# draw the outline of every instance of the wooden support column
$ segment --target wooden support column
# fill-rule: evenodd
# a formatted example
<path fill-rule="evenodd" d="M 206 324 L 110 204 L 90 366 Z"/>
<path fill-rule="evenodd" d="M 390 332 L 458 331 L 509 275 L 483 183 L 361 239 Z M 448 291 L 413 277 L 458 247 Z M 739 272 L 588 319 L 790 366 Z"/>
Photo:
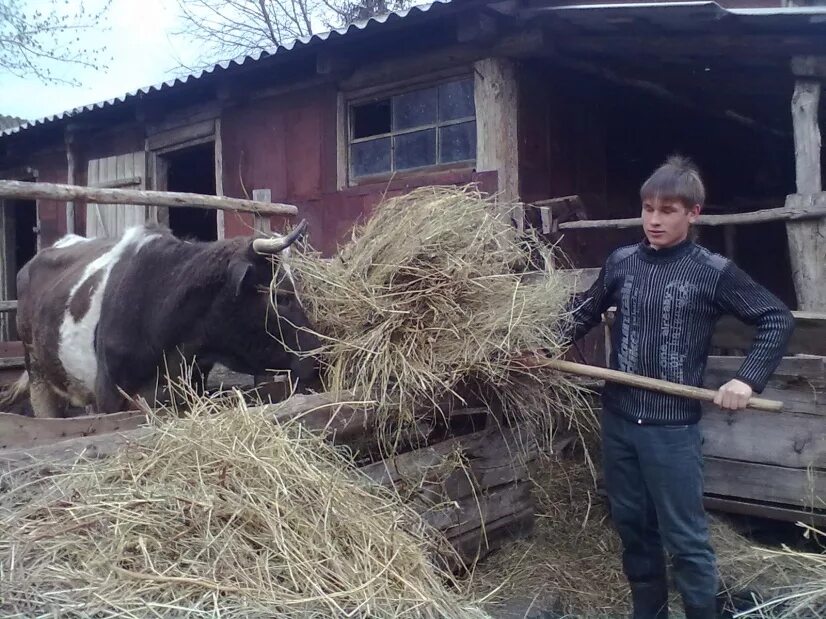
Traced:
<path fill-rule="evenodd" d="M 474 89 L 477 129 L 477 171 L 496 171 L 498 175 L 498 188 L 499 194 L 504 202 L 514 202 L 519 200 L 517 115 L 518 107 L 518 85 L 514 62 L 505 58 L 488 58 L 474 63 L 475 84 Z M 522 208 L 518 208 L 511 214 L 519 228 L 524 224 L 524 216 Z"/>
<path fill-rule="evenodd" d="M 77 185 L 76 172 L 76 162 L 74 145 L 75 141 L 74 131 L 71 127 L 67 127 L 64 135 L 67 163 L 67 179 L 66 183 L 69 185 Z M 67 233 L 71 234 L 75 233 L 75 203 L 72 199 L 66 202 L 66 229 Z"/>
<path fill-rule="evenodd" d="M 258 233 L 270 234 L 271 230 L 271 224 L 269 216 L 256 214 L 254 216 L 254 230 Z M 259 202 L 271 202 L 272 198 L 272 194 L 271 189 L 253 189 L 252 194 L 253 200 Z"/>
<path fill-rule="evenodd" d="M 795 148 L 797 196 L 789 196 L 795 200 L 815 200 L 815 194 L 822 191 L 821 164 L 821 136 L 818 119 L 818 110 L 820 102 L 821 86 L 816 69 L 826 65 L 826 58 L 810 58 L 793 58 L 792 68 L 797 76 L 792 102 L 792 113 Z M 792 270 L 799 310 L 814 311 L 826 311 L 826 217 L 803 221 L 790 221 L 786 224 Z"/>

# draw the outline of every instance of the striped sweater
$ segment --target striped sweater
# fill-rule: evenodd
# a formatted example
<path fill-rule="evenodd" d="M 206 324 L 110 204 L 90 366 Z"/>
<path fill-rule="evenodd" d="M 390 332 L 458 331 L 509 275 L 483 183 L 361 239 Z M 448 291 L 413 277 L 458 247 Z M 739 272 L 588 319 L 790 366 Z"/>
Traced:
<path fill-rule="evenodd" d="M 783 357 L 794 326 L 792 315 L 784 304 L 730 261 L 686 239 L 674 247 L 655 250 L 644 242 L 616 250 L 609 257 L 592 287 L 573 301 L 573 341 L 579 339 L 600 322 L 602 313 L 612 306 L 616 306 L 616 318 L 611 329 L 611 367 L 625 372 L 696 386 L 702 385 L 712 333 L 716 322 L 721 315 L 730 314 L 757 328 L 752 347 L 734 378 L 749 384 L 756 393 L 760 393 Z M 666 425 L 696 423 L 701 417 L 700 403 L 694 400 L 607 382 L 602 397 L 605 408 L 635 422 Z"/>

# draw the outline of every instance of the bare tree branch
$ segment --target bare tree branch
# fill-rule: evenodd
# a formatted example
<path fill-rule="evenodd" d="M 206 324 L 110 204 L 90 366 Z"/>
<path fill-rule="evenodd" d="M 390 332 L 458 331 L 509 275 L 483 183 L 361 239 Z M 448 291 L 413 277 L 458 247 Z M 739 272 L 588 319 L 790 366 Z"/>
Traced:
<path fill-rule="evenodd" d="M 79 84 L 78 80 L 65 78 L 65 66 L 70 65 L 96 69 L 104 68 L 100 56 L 104 50 L 96 47 L 84 48 L 82 36 L 85 32 L 103 28 L 103 20 L 112 0 L 98 0 L 96 9 L 88 10 L 84 2 L 76 2 L 77 8 L 71 8 L 65 0 L 40 0 L 27 2 L 19 0 L 0 0 L 0 71 L 23 77 L 34 76 L 46 83 L 60 83 Z"/>
<path fill-rule="evenodd" d="M 404 9 L 411 5 L 412 0 L 177 0 L 180 9 L 181 27 L 172 35 L 197 42 L 201 53 L 193 65 L 185 68 L 206 68 L 217 63 L 281 45 L 292 39 L 308 36 L 322 28 L 334 28 L 391 11 Z"/>

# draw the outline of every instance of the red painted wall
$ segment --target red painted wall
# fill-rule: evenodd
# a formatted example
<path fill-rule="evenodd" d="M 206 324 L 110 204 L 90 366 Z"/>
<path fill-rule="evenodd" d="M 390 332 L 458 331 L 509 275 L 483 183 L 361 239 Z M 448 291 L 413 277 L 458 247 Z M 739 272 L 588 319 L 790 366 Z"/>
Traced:
<path fill-rule="evenodd" d="M 233 197 L 251 197 L 253 189 L 270 188 L 273 202 L 285 202 L 299 207 L 299 218 L 307 218 L 309 239 L 316 249 L 328 255 L 334 253 L 339 242 L 347 239 L 354 225 L 370 213 L 371 208 L 380 201 L 383 195 L 394 196 L 423 185 L 478 182 L 484 191 L 496 192 L 496 174 L 477 174 L 469 168 L 412 176 L 337 190 L 336 145 L 337 137 L 337 94 L 334 87 L 328 86 L 281 95 L 223 112 L 222 121 L 223 177 L 225 195 Z M 226 213 L 226 236 L 248 235 L 252 233 L 252 216 Z M 278 230 L 284 225 L 284 218 L 272 218 L 272 228 Z"/>

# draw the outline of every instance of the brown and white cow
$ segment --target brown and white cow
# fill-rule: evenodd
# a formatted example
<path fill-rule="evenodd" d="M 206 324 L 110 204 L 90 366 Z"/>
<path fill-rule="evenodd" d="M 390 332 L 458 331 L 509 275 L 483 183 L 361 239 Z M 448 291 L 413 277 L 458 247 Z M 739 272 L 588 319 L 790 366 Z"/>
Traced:
<path fill-rule="evenodd" d="M 219 362 L 238 373 L 255 374 L 270 370 L 290 371 L 294 380 L 307 381 L 315 377 L 316 368 L 313 359 L 295 351 L 308 351 L 318 346 L 318 340 L 304 328 L 309 325 L 288 269 L 281 269 L 275 299 L 269 293 L 274 264 L 304 230 L 304 221 L 287 236 L 270 239 L 237 238 L 213 242 L 189 242 L 176 238 L 165 228 L 144 225 L 128 229 L 120 239 L 92 239 L 71 235 L 41 251 L 18 272 L 18 330 L 24 345 L 26 372 L 0 403 L 5 407 L 29 393 L 35 416 L 60 417 L 68 406 L 93 406 L 100 414 L 123 410 L 129 399 L 154 393 L 166 370 L 195 362 L 196 376 L 203 385 L 212 366 Z"/>

